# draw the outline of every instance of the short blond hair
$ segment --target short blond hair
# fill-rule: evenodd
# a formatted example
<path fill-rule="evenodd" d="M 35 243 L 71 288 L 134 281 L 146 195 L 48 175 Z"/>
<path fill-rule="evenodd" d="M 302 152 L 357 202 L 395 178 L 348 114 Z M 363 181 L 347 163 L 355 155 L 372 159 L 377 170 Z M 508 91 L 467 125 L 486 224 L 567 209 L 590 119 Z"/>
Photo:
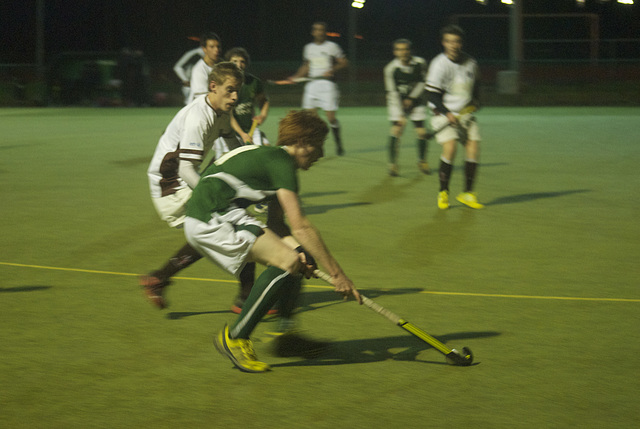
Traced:
<path fill-rule="evenodd" d="M 240 82 L 244 82 L 244 74 L 235 64 L 231 62 L 221 62 L 214 65 L 211 72 L 209 73 L 208 78 L 209 83 L 214 82 L 218 85 L 222 85 L 228 78 L 233 78 Z"/>
<path fill-rule="evenodd" d="M 309 110 L 293 110 L 288 112 L 286 116 L 280 120 L 278 134 L 278 146 L 289 146 L 294 145 L 301 141 L 316 146 L 322 146 L 329 131 L 327 124 L 318 115 L 315 111 Z"/>

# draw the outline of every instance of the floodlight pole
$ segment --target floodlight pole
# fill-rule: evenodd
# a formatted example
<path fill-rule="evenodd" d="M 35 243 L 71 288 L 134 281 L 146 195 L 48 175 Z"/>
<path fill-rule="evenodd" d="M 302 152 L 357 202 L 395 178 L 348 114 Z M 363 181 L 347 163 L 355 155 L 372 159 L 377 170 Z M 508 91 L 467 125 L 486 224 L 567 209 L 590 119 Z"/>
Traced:
<path fill-rule="evenodd" d="M 44 32 L 45 10 L 45 0 L 36 0 L 36 50 L 35 54 L 36 58 L 36 64 L 38 80 L 42 82 L 45 80 L 44 51 Z"/>
<path fill-rule="evenodd" d="M 357 25 L 357 9 L 351 6 L 349 8 L 348 33 L 349 40 L 348 43 L 348 57 L 349 65 L 348 70 L 349 88 L 351 94 L 355 93 L 355 85 L 357 78 L 357 62 L 356 55 L 357 47 L 356 43 Z M 347 3 L 351 4 L 351 0 Z"/>
<path fill-rule="evenodd" d="M 519 73 L 523 57 L 523 51 L 522 42 L 523 38 L 522 23 L 522 0 L 513 0 L 513 3 L 510 8 L 510 70 L 517 72 Z"/>

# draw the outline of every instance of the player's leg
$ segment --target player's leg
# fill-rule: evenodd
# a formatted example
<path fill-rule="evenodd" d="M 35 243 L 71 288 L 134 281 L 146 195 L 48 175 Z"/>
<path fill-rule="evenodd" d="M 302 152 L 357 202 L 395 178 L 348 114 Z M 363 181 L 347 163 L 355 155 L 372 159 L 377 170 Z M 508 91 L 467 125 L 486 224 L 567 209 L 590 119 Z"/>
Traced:
<path fill-rule="evenodd" d="M 142 287 L 146 297 L 151 303 L 160 309 L 166 308 L 167 304 L 164 295 L 165 289 L 171 282 L 171 278 L 180 271 L 191 265 L 203 257 L 192 247 L 187 243 L 182 247 L 158 270 L 153 271 L 147 275 L 140 276 L 139 283 Z"/>
<path fill-rule="evenodd" d="M 440 190 L 438 194 L 437 204 L 440 209 L 449 209 L 449 184 L 453 168 L 453 162 L 455 158 L 458 139 L 458 134 L 456 129 L 452 127 L 441 128 L 449 121 L 444 115 L 438 115 L 431 118 L 431 125 L 434 130 L 443 129 L 436 136 L 436 141 L 441 145 L 442 149 L 440 160 L 439 171 Z"/>
<path fill-rule="evenodd" d="M 458 195 L 456 199 L 469 207 L 476 209 L 482 209 L 484 206 L 478 202 L 477 197 L 473 189 L 478 167 L 479 153 L 479 141 L 469 139 L 465 145 L 465 179 L 463 192 Z"/>
<path fill-rule="evenodd" d="M 398 169 L 397 159 L 401 137 L 404 131 L 406 120 L 405 114 L 398 98 L 396 94 L 388 93 L 387 96 L 387 107 L 388 119 L 391 124 L 388 145 L 389 171 L 388 171 L 390 176 L 398 176 L 399 168 Z"/>
<path fill-rule="evenodd" d="M 414 127 L 416 132 L 417 138 L 417 145 L 418 167 L 421 172 L 425 174 L 431 174 L 431 171 L 427 161 L 428 146 L 427 135 L 427 131 L 424 125 L 424 121 L 414 121 Z"/>
<path fill-rule="evenodd" d="M 425 174 L 430 174 L 431 172 L 427 160 L 427 131 L 425 127 L 425 122 L 427 119 L 427 112 L 426 107 L 423 103 L 417 104 L 419 105 L 414 106 L 409 115 L 409 118 L 412 122 L 416 133 L 417 139 L 416 143 L 417 145 L 417 153 L 418 159 L 417 164 L 420 171 Z"/>
<path fill-rule="evenodd" d="M 171 278 L 180 271 L 189 266 L 201 258 L 200 254 L 188 244 L 185 244 L 159 269 L 139 277 L 139 283 L 143 288 L 144 293 L 148 300 L 155 306 L 161 309 L 167 308 L 167 304 L 164 295 L 165 289 L 171 282 Z M 161 219 L 167 222 L 170 227 L 181 228 L 184 222 L 185 216 L 185 205 L 191 195 L 191 188 L 183 188 L 172 194 L 159 198 L 151 198 L 157 212 Z"/>
<path fill-rule="evenodd" d="M 317 91 L 316 95 L 318 100 L 319 106 L 323 109 L 325 113 L 336 144 L 336 153 L 340 156 L 344 154 L 344 149 L 341 137 L 341 127 L 336 115 L 339 105 L 340 94 L 337 85 L 333 82 L 326 80 L 319 80 L 314 83 L 314 91 Z"/>
<path fill-rule="evenodd" d="M 404 131 L 405 121 L 401 119 L 392 122 L 390 133 L 388 148 L 389 150 L 389 176 L 398 176 L 399 170 L 397 160 L 399 149 L 400 139 Z"/>
<path fill-rule="evenodd" d="M 336 153 L 340 156 L 344 155 L 344 151 L 343 144 L 341 138 L 341 134 L 340 123 L 337 118 L 335 110 L 328 110 L 330 111 L 325 111 L 334 140 L 336 144 Z"/>

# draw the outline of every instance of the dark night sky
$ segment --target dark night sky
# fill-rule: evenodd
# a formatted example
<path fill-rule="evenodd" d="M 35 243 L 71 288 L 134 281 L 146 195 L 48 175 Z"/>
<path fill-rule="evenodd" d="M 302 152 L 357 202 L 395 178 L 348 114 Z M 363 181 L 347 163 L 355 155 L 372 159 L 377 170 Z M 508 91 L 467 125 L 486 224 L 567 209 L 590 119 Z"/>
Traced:
<path fill-rule="evenodd" d="M 224 50 L 233 46 L 246 46 L 254 60 L 299 60 L 303 45 L 309 41 L 309 26 L 315 19 L 329 22 L 329 31 L 347 34 L 350 0 L 208 0 L 46 0 L 46 59 L 64 51 L 116 51 L 126 46 L 141 48 L 150 59 L 173 62 L 186 50 L 197 45 L 186 37 L 198 35 L 205 30 L 213 30 L 221 36 Z M 368 0 L 364 9 L 358 12 L 358 31 L 365 39 L 357 43 L 360 58 L 377 59 L 390 57 L 390 42 L 397 37 L 407 37 L 413 40 L 416 54 L 430 57 L 439 51 L 438 32 L 452 14 L 469 13 L 508 13 L 508 7 L 495 0 L 489 0 L 487 6 L 478 5 L 474 0 Z M 560 12 L 577 13 L 597 13 L 600 17 L 601 38 L 640 38 L 640 5 L 628 6 L 611 3 L 601 4 L 594 0 L 587 0 L 586 8 L 578 8 L 573 0 L 523 0 L 524 13 Z M 3 0 L 0 5 L 0 63 L 26 63 L 35 61 L 35 0 Z M 480 56 L 502 55 L 507 44 L 506 21 L 483 20 L 474 24 L 467 23 L 469 51 L 480 50 Z M 583 21 L 540 21 L 535 25 L 525 23 L 525 38 L 576 37 L 584 27 Z M 344 37 L 337 41 L 347 50 L 347 43 Z"/>

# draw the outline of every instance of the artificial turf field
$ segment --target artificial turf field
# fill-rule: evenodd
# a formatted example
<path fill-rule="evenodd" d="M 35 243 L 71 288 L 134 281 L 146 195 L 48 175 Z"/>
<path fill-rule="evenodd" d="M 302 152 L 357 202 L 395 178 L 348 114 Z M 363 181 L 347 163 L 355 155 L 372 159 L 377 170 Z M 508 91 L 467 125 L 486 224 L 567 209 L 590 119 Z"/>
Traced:
<path fill-rule="evenodd" d="M 341 108 L 340 113 L 347 156 L 336 158 L 331 136 L 326 143 L 326 158 L 300 176 L 302 204 L 338 260 L 363 293 L 453 347 L 470 346 L 478 364 L 465 368 L 446 365 L 442 355 L 365 307 L 342 301 L 320 280 L 307 281 L 300 309 L 300 324 L 309 336 L 334 341 L 333 351 L 323 359 L 307 361 L 272 357 L 262 334 L 275 320 L 267 318 L 255 332 L 257 356 L 274 366 L 269 374 L 246 374 L 235 369 L 212 346 L 212 335 L 235 318 L 228 310 L 236 292 L 235 280 L 206 260 L 187 268 L 169 289 L 170 308 L 158 312 L 143 299 L 135 276 L 159 266 L 185 239 L 157 218 L 148 195 L 146 169 L 158 137 L 177 109 L 0 109 L 2 201 L 0 274 L 0 428 L 90 428 L 185 427 L 220 428 L 498 428 L 635 427 L 640 419 L 640 348 L 637 338 L 640 315 L 640 203 L 638 197 L 640 150 L 639 108 L 486 108 L 477 113 L 483 134 L 482 159 L 476 190 L 487 208 L 477 212 L 455 203 L 448 212 L 436 209 L 437 175 L 425 176 L 416 170 L 413 132 L 409 127 L 401 148 L 400 178 L 386 176 L 388 122 L 383 108 Z M 275 141 L 277 122 L 287 109 L 274 107 L 263 130 Z M 453 196 L 462 188 L 462 155 L 459 151 L 452 183 Z M 429 161 L 436 168 L 440 149 L 431 141 Z"/>

